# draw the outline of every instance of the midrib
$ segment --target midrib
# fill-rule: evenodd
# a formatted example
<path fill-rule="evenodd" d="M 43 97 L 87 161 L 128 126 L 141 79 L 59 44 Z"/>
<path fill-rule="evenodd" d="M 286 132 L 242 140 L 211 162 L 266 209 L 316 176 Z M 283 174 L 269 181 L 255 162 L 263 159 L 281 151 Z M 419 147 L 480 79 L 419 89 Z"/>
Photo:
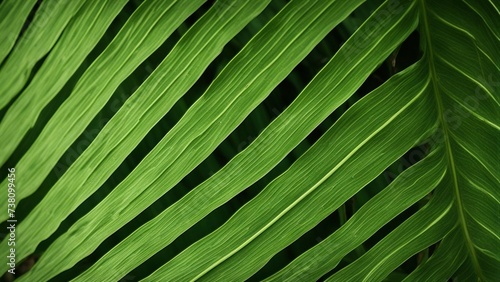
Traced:
<path fill-rule="evenodd" d="M 444 143 L 448 166 L 451 172 L 453 181 L 453 189 L 455 197 L 458 214 L 458 220 L 462 230 L 467 248 L 472 262 L 477 275 L 480 280 L 484 280 L 481 268 L 477 256 L 475 248 L 470 235 L 465 217 L 465 212 L 463 206 L 463 202 L 458 183 L 456 167 L 450 141 L 449 129 L 447 124 L 443 117 L 444 109 L 443 102 L 440 93 L 438 84 L 436 80 L 437 74 L 434 62 L 434 54 L 433 52 L 426 7 L 425 0 L 419 0 L 421 8 L 422 19 L 423 21 L 420 26 L 423 28 L 423 32 L 426 39 L 426 53 L 429 64 L 429 73 L 431 82 L 434 92 L 437 105 L 439 120 L 443 130 Z"/>

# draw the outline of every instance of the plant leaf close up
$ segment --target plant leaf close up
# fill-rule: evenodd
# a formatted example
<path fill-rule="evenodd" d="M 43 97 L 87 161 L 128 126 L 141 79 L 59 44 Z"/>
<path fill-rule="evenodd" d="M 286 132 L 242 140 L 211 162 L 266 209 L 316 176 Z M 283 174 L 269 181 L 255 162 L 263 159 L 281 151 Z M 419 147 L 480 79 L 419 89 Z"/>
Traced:
<path fill-rule="evenodd" d="M 0 265 L 6 281 L 272 281 L 496 281 L 500 275 L 500 3 L 495 0 L 355 0 L 223 0 L 15 1 L 5 0 L 0 3 L 2 35 L 0 45 L 0 118 L 2 178 L 1 218 L 9 227 L 1 237 L 0 252 L 7 262 Z"/>

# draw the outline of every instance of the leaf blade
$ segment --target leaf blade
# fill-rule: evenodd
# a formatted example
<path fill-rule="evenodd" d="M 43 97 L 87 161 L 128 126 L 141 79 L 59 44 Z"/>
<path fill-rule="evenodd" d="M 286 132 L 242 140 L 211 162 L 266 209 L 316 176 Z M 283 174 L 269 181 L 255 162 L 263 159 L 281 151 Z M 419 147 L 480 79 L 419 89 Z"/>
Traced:
<path fill-rule="evenodd" d="M 422 120 L 408 120 L 410 114 L 405 109 L 428 109 L 418 97 L 424 97 L 425 80 L 413 85 L 414 81 L 395 79 L 391 83 L 409 83 L 407 87 L 395 87 L 391 84 L 386 89 L 409 89 L 397 100 L 390 97 L 393 92 L 385 91 L 385 87 L 381 87 L 349 109 L 321 139 L 283 174 L 272 182 L 258 195 L 237 212 L 221 227 L 206 237 L 190 246 L 147 278 L 149 280 L 187 280 L 203 278 L 217 280 L 230 268 L 235 280 L 245 279 L 265 264 L 274 253 L 292 242 L 358 191 L 419 140 L 424 136 L 408 135 L 406 139 L 390 139 L 397 135 L 388 133 L 392 130 L 405 130 L 402 125 L 419 127 L 420 133 L 432 130 L 433 122 L 427 123 L 432 115 L 421 115 Z M 374 147 L 387 145 L 393 148 L 399 147 L 403 152 L 382 153 Z M 363 171 L 365 164 L 371 171 L 351 177 L 349 172 L 355 167 Z M 370 110 L 376 111 L 378 119 L 365 120 L 361 117 Z M 360 164 L 358 158 L 369 150 L 373 150 L 371 157 Z M 347 126 L 348 119 L 357 121 Z M 212 256 L 202 256 L 201 253 L 210 253 Z M 377 164 L 370 162 L 373 158 L 378 160 Z M 287 234 L 287 236 L 277 236 L 272 234 Z M 414 97 L 408 93 L 420 93 Z M 401 103 L 398 107 L 391 103 Z M 313 209 L 319 206 L 323 209 Z"/>
<path fill-rule="evenodd" d="M 32 80 L 8 110 L 0 125 L 0 136 L 11 136 L 3 142 L 0 163 L 4 163 L 14 151 L 30 128 L 34 125 L 39 115 L 52 98 L 58 93 L 74 73 L 102 36 L 111 22 L 125 4 L 125 0 L 118 1 L 94 1 L 86 2 L 65 30 L 37 73 Z"/>
<path fill-rule="evenodd" d="M 0 69 L 0 94 L 0 109 L 4 108 L 10 100 L 12 100 L 25 84 L 29 77 L 30 73 L 36 62 L 40 60 L 53 46 L 68 23 L 86 0 L 78 1 L 45 0 L 41 5 L 37 12 L 33 21 L 20 39 L 18 45 L 11 53 Z M 50 29 L 44 28 L 50 25 Z M 32 48 L 32 46 L 37 46 L 37 48 Z"/>
<path fill-rule="evenodd" d="M 246 149 L 217 174 L 196 188 L 184 198 L 175 203 L 152 221 L 148 223 L 135 232 L 127 239 L 130 243 L 123 241 L 88 271 L 95 275 L 110 267 L 117 269 L 126 268 L 127 264 L 119 263 L 121 256 L 132 257 L 136 260 L 143 261 L 148 257 L 165 246 L 209 212 L 228 200 L 267 172 L 295 146 L 325 117 L 346 99 L 362 82 L 368 73 L 382 61 L 389 51 L 383 51 L 385 44 L 380 44 L 381 38 L 388 37 L 386 42 L 390 42 L 395 48 L 403 37 L 399 32 L 397 36 L 379 36 L 374 32 L 367 36 L 364 28 L 345 45 L 328 65 L 284 112 Z M 338 66 L 368 57 L 378 59 L 366 64 L 353 64 L 352 71 L 342 74 L 338 72 Z M 142 244 L 139 238 L 146 236 L 157 238 L 161 235 L 162 240 L 150 240 L 147 247 Z M 307 114 L 307 119 L 299 119 L 294 117 L 304 115 L 310 112 L 309 107 L 314 107 L 314 115 Z M 85 273 L 81 280 L 93 279 L 90 273 Z M 226 192 L 221 196 L 220 186 L 225 186 Z M 332 96 L 342 89 L 346 94 Z M 274 144 L 273 154 L 269 153 L 270 144 Z M 368 50 L 355 49 L 359 46 L 366 46 Z M 380 11 L 385 12 L 388 7 L 383 5 Z M 376 14 L 371 21 L 379 21 Z M 386 25 L 393 25 L 396 21 L 389 21 Z M 301 135 L 293 142 L 293 135 Z M 330 97 L 328 100 L 319 98 L 322 96 Z M 398 31 L 405 35 L 410 31 Z M 322 94 L 325 90 L 332 94 Z M 207 203 L 211 207 L 202 207 Z M 273 156 L 279 151 L 279 156 Z M 381 26 L 380 32 L 385 29 Z M 371 27 L 371 22 L 366 25 Z"/>
<path fill-rule="evenodd" d="M 394 217 L 428 194 L 440 183 L 446 172 L 446 167 L 441 153 L 438 149 L 424 159 L 399 175 L 390 185 L 364 205 L 341 227 L 331 235 L 312 248 L 307 251 L 284 268 L 264 281 L 310 281 L 317 280 L 329 271 L 337 266 L 343 257 L 366 240 Z"/>
<path fill-rule="evenodd" d="M 0 22 L 0 30 L 5 31 L 0 36 L 0 64 L 2 63 L 9 53 L 14 45 L 16 40 L 20 33 L 24 23 L 28 17 L 31 10 L 34 6 L 36 4 L 36 0 L 20 1 L 10 0 L 6 0 L 1 3 L 0 8 L 0 19 L 2 19 Z"/>

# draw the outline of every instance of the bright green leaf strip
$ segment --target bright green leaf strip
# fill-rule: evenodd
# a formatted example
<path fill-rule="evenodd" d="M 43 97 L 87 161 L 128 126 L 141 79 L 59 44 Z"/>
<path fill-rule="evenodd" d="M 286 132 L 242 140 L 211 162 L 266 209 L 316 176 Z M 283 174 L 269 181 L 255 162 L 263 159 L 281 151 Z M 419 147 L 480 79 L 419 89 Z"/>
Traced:
<path fill-rule="evenodd" d="M 90 195 L 116 168 L 121 163 L 116 161 L 119 157 L 122 161 L 147 133 L 150 129 L 194 83 L 227 42 L 232 38 L 249 22 L 265 8 L 269 1 L 249 2 L 241 1 L 239 5 L 222 6 L 220 1 L 186 33 L 161 64 L 138 90 L 127 101 L 120 111 L 113 117 L 87 150 L 82 155 L 51 190 L 44 200 L 51 204 L 63 195 L 69 199 L 78 199 L 72 207 L 72 211 Z M 62 257 L 62 250 L 56 250 L 59 259 L 53 258 L 46 260 L 42 257 L 37 266 L 27 277 L 34 275 L 41 277 L 51 276 L 72 266 L 87 254 L 64 249 L 73 255 L 71 259 Z M 100 279 L 104 279 L 107 275 L 112 275 L 108 279 L 113 280 L 122 277 L 116 270 L 112 272 L 99 273 Z M 86 181 L 95 185 L 92 190 L 87 189 L 83 197 L 80 188 Z M 96 172 L 88 179 L 91 172 L 89 164 L 95 164 Z M 79 185 L 69 191 L 65 188 L 76 181 Z M 51 269 L 49 273 L 40 273 L 46 263 L 51 264 L 44 270 Z M 131 121 L 130 115 L 142 117 Z M 68 210 L 69 204 L 65 201 L 64 205 Z M 62 213 L 60 219 L 65 218 Z M 106 175 L 103 170 L 107 168 Z M 114 149 L 120 146 L 120 150 Z M 94 179 L 100 176 L 99 180 Z M 100 181 L 96 186 L 96 181 Z M 86 247 L 91 250 L 90 246 Z"/>
<path fill-rule="evenodd" d="M 336 122 L 332 128 L 283 174 L 268 185 L 259 195 L 244 206 L 219 229 L 192 245 L 147 278 L 148 281 L 189 281 L 202 278 L 212 281 L 218 281 L 227 278 L 238 281 L 243 281 L 257 271 L 278 252 L 313 227 L 356 193 L 408 150 L 430 134 L 434 127 L 433 115 L 428 106 L 429 101 L 425 94 L 427 82 L 422 68 L 410 68 L 413 80 L 404 75 L 398 75 L 354 105 Z M 231 277 L 224 276 L 231 272 Z"/>
<path fill-rule="evenodd" d="M 121 82 L 168 37 L 170 33 L 205 1 L 182 0 L 170 2 L 162 1 L 157 2 L 151 1 L 143 3 L 127 22 L 115 39 L 87 71 L 81 79 L 70 97 L 59 109 L 47 125 L 35 143 L 16 167 L 16 171 L 20 171 L 17 180 L 17 185 L 23 187 L 16 196 L 20 200 L 34 191 L 37 187 L 34 183 L 39 184 L 64 152 L 85 128 L 95 115 L 103 106 Z M 55 229 L 68 213 L 63 214 L 59 212 L 53 202 L 49 202 L 48 207 L 38 206 L 29 215 L 23 223 L 19 225 L 19 235 L 16 239 L 25 246 L 15 254 L 20 258 L 24 257 L 34 250 L 39 242 L 52 233 L 46 230 Z M 25 237 L 21 234 L 30 234 L 21 230 L 31 230 L 36 226 L 41 226 L 35 236 L 31 235 Z M 47 217 L 53 218 L 57 214 L 59 221 L 52 221 L 53 225 L 45 223 Z M 67 209 L 72 208 L 69 204 L 70 198 L 60 203 Z M 39 221 L 38 225 L 31 221 L 38 217 Z M 58 194 L 56 198 L 61 200 L 62 194 Z M 0 250 L 4 250 L 8 246 L 1 246 Z M 86 110 L 81 108 L 87 106 Z"/>
<path fill-rule="evenodd" d="M 33 193 L 37 189 L 65 151 L 84 130 L 94 117 L 102 108 L 122 81 L 141 63 L 162 44 L 171 33 L 192 13 L 206 0 L 186 0 L 172 1 L 150 0 L 142 4 L 129 19 L 115 38 L 106 49 L 83 75 L 75 87 L 71 95 L 60 107 L 47 124 L 37 139 L 16 166 L 16 170 L 20 172 L 17 179 L 17 185 L 24 188 L 17 191 L 16 198 L 18 202 Z M 51 210 L 43 213 L 42 218 L 46 218 L 45 214 L 58 213 Z M 6 209 L 7 202 L 0 204 L 0 208 Z M 0 220 L 6 219 L 6 214 L 1 214 Z M 7 185 L 6 179 L 2 184 Z"/>
<path fill-rule="evenodd" d="M 0 34 L 0 65 L 9 53 L 14 45 L 26 20 L 37 1 L 35 0 L 26 0 L 22 1 L 16 0 L 4 0 L 0 5 L 0 31 L 2 31 Z"/>
<path fill-rule="evenodd" d="M 466 253 L 466 258 L 465 262 L 461 265 L 457 272 L 455 273 L 454 278 L 457 281 L 478 281 L 475 270 L 474 271 L 473 265 L 470 261 L 469 256 L 468 257 Z M 462 238 L 462 242 L 463 244 L 463 240 Z M 491 280 L 494 281 L 496 280 Z"/>
<path fill-rule="evenodd" d="M 404 281 L 410 282 L 411 281 L 427 281 L 431 276 L 434 281 L 448 281 L 464 261 L 467 256 L 467 252 L 462 240 L 461 231 L 457 226 L 446 235 L 443 240 L 439 243 L 439 247 L 427 261 L 406 277 Z"/>
<path fill-rule="evenodd" d="M 266 281 L 316 281 L 328 272 L 336 267 L 342 258 L 361 244 L 396 216 L 421 199 L 435 188 L 440 183 L 446 172 L 446 163 L 441 151 L 436 150 L 427 157 L 401 174 L 385 189 L 369 201 L 360 209 L 339 229 L 323 241 L 307 251 Z"/>
<path fill-rule="evenodd" d="M 319 1 L 296 1 L 291 3 L 252 40 L 232 61 L 207 91 L 189 110 L 181 120 L 127 178 L 119 185 L 93 210 L 75 224 L 67 234 L 73 234 L 75 229 L 80 232 L 67 240 L 73 242 L 73 249 L 83 248 L 81 254 L 90 251 L 94 244 L 100 242 L 93 236 L 105 237 L 125 224 L 172 187 L 207 156 L 272 90 L 308 53 L 333 27 L 355 9 L 351 3 Z M 42 224 L 36 236 L 31 236 L 29 245 L 35 245 L 46 236 L 50 235 L 69 212 L 73 204 L 66 201 L 61 207 L 55 207 L 51 201 L 47 206 L 40 206 L 38 214 L 41 221 L 47 213 L 51 215 L 53 225 Z M 107 218 L 105 225 L 99 227 L 107 234 L 95 232 L 96 226 L 88 222 L 96 220 L 103 223 L 102 218 Z M 29 217 L 23 222 L 32 229 L 33 224 L 27 224 Z M 316 29 L 314 33 L 304 32 L 311 29 Z M 64 252 L 75 252 L 64 247 Z M 52 214 L 56 214 L 60 218 L 56 220 Z M 332 22 L 331 15 L 337 15 Z M 220 120 L 229 121 L 222 124 Z M 23 224 L 19 226 L 20 234 Z M 185 150 L 189 146 L 192 150 Z"/>
<path fill-rule="evenodd" d="M 428 204 L 407 220 L 388 235 L 361 257 L 327 279 L 328 282 L 339 281 L 380 281 L 388 275 L 396 268 L 414 254 L 438 241 L 442 238 L 452 229 L 456 226 L 456 222 L 455 211 L 453 207 L 453 199 L 450 193 L 445 193 L 446 189 L 440 185 L 442 187 L 437 187 L 438 192 Z"/>
<path fill-rule="evenodd" d="M 83 280 L 92 279 L 111 267 L 119 274 L 128 272 L 134 267 L 134 262 L 145 260 L 167 245 L 211 211 L 230 199 L 263 176 L 302 140 L 329 114 L 340 105 L 359 87 L 366 77 L 389 53 L 392 48 L 387 48 L 388 44 L 395 48 L 411 31 L 407 29 L 408 24 L 401 24 L 402 28 L 389 28 L 399 22 L 397 18 L 382 22 L 378 20 L 377 12 L 342 48 L 330 62 L 304 90 L 294 102 L 262 132 L 260 136 L 242 152 L 235 157 L 220 171 L 192 191 L 182 199 L 174 204 L 153 220 L 145 225 L 103 257 L 97 264 L 80 277 Z M 366 36 L 366 27 L 371 27 L 374 20 L 381 25 L 368 36 Z M 147 249 L 139 238 L 150 235 L 153 239 L 148 242 Z M 122 262 L 121 256 L 134 257 L 130 264 Z M 387 3 L 378 10 L 384 14 L 388 8 Z M 349 71 L 339 72 L 341 66 L 349 66 Z M 405 9 L 400 9 L 398 13 L 404 14 Z M 354 49 L 362 45 L 364 49 Z"/>
<path fill-rule="evenodd" d="M 48 53 L 58 39 L 60 35 L 79 8 L 84 4 L 86 0 L 71 1 L 51 0 L 44 0 L 38 9 L 33 20 L 26 31 L 22 36 L 0 70 L 0 109 L 4 108 L 9 101 L 20 91 L 27 81 L 34 66 L 40 59 Z"/>
<path fill-rule="evenodd" d="M 102 36 L 115 17 L 126 3 L 126 0 L 108 0 L 106 1 L 89 1 L 85 3 L 75 17 L 69 24 L 35 76 L 28 86 L 9 109 L 0 124 L 0 136 L 10 136 L 4 140 L 0 157 L 0 164 L 4 163 L 12 153 L 30 128 L 34 125 L 41 111 L 61 89 L 77 69 Z"/>
<path fill-rule="evenodd" d="M 451 179 L 448 187 L 453 191 L 458 222 L 463 235 L 463 242 L 467 248 L 469 258 L 467 262 L 474 271 L 477 279 L 486 281 L 495 280 L 500 272 L 500 223 L 498 219 L 498 209 L 500 201 L 500 172 L 498 168 L 498 158 L 500 135 L 500 106 L 499 83 L 493 78 L 498 76 L 498 48 L 488 48 L 484 43 L 478 44 L 476 38 L 490 37 L 492 42 L 499 42 L 492 23 L 485 14 L 483 21 L 476 19 L 477 11 L 491 9 L 490 3 L 486 1 L 477 1 L 473 3 L 449 1 L 421 1 L 421 29 L 425 44 L 423 45 L 433 87 L 433 93 L 443 136 L 442 142 L 445 147 Z M 454 14 L 458 11 L 467 11 L 473 16 L 457 18 Z"/>

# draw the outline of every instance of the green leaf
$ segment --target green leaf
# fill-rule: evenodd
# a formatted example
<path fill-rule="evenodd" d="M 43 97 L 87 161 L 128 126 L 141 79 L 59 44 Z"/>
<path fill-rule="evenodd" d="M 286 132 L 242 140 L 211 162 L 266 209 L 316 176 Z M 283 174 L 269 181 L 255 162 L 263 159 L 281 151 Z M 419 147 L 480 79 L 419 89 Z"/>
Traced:
<path fill-rule="evenodd" d="M 460 232 L 457 232 L 458 225 L 447 234 L 440 243 L 438 248 L 431 258 L 406 277 L 404 281 L 423 281 L 431 277 L 435 278 L 437 280 L 445 280 L 452 276 L 467 257 L 465 246 L 461 241 L 462 240 Z"/>
<path fill-rule="evenodd" d="M 170 243 L 199 220 L 263 176 L 281 160 L 324 118 L 348 98 L 348 95 L 358 88 L 367 75 L 373 70 L 387 54 L 389 50 L 379 50 L 379 46 L 386 46 L 389 41 L 395 46 L 400 42 L 391 42 L 401 36 L 395 36 L 399 32 L 407 32 L 402 29 L 394 29 L 390 33 L 365 37 L 366 29 L 362 30 L 350 40 L 286 110 L 270 124 L 252 144 L 232 159 L 230 163 L 212 177 L 197 187 L 190 193 L 167 209 L 153 220 L 142 227 L 101 259 L 98 264 L 83 275 L 80 279 L 85 280 L 92 279 L 111 266 L 120 278 L 119 269 L 133 268 L 133 264 L 120 263 L 122 255 L 128 257 L 133 256 L 142 261 Z M 351 64 L 352 68 L 349 73 L 339 73 L 338 68 L 350 61 L 361 60 L 369 56 L 372 60 L 364 64 Z M 392 25 L 397 24 L 399 17 L 383 23 L 386 25 Z M 146 247 L 141 239 L 145 236 L 149 236 L 156 239 L 149 240 Z M 359 51 L 353 52 L 357 46 L 367 46 L 366 52 Z M 346 95 L 332 95 L 342 89 Z M 273 150 L 269 151 L 269 144 L 274 144 Z M 407 13 L 400 13 L 403 18 L 407 17 Z M 377 17 L 373 17 L 373 21 L 378 21 Z M 314 115 L 310 109 L 314 108 Z M 304 116 L 298 120 L 297 116 Z M 382 32 L 383 27 L 377 31 Z M 383 42 L 381 38 L 388 40 Z M 172 217 L 178 220 L 172 221 Z M 94 238 L 93 242 L 99 241 Z"/>
<path fill-rule="evenodd" d="M 52 100 L 78 68 L 85 58 L 95 46 L 115 17 L 127 2 L 124 0 L 117 1 L 90 1 L 85 3 L 79 12 L 65 30 L 37 73 L 27 87 L 9 109 L 0 124 L 0 135 L 11 137 L 5 140 L 0 159 L 0 163 L 4 163 L 12 153 L 30 128 L 34 125 L 43 108 Z"/>
<path fill-rule="evenodd" d="M 241 209 L 224 225 L 213 233 L 192 245 L 149 277 L 151 281 L 166 280 L 187 280 L 203 278 L 217 280 L 230 269 L 235 272 L 234 276 L 236 280 L 243 280 L 264 265 L 274 253 L 295 240 L 356 193 L 417 142 L 433 129 L 432 112 L 416 117 L 413 112 L 426 107 L 423 88 L 429 82 L 423 81 L 417 82 L 396 77 L 383 87 L 379 88 L 347 111 L 337 123 L 296 162 L 283 174 L 268 185 L 265 190 Z M 407 89 L 405 93 L 398 92 L 400 99 L 394 99 L 395 92 L 385 90 L 390 89 Z M 374 110 L 376 118 L 364 119 L 363 114 Z M 366 173 L 349 174 L 354 167 Z M 394 132 L 414 132 L 402 137 Z M 385 147 L 393 148 L 391 152 L 384 151 Z M 202 256 L 201 253 L 210 253 L 212 256 Z M 276 234 L 287 234 L 287 236 L 276 236 Z M 273 205 L 264 205 L 267 201 Z M 247 258 L 244 264 L 241 258 Z"/>
<path fill-rule="evenodd" d="M 11 99 L 15 97 L 25 84 L 29 78 L 31 71 L 34 66 L 42 57 L 48 53 L 58 39 L 60 35 L 74 15 L 85 2 L 85 0 L 77 1 L 45 0 L 39 7 L 32 22 L 17 44 L 16 48 L 12 51 L 0 70 L 0 94 L 0 109 L 3 109 Z M 2 7 L 14 9 L 18 8 L 16 5 L 9 7 Z"/>
<path fill-rule="evenodd" d="M 451 198 L 444 194 L 437 194 L 427 206 L 423 208 L 416 214 L 408 219 L 395 230 L 388 235 L 368 252 L 353 263 L 331 276 L 325 281 L 378 281 L 385 277 L 394 269 L 401 264 L 413 254 L 434 243 L 445 235 L 449 229 L 453 229 L 456 221 L 451 211 L 453 206 Z"/>
<path fill-rule="evenodd" d="M 500 9 L 498 0 L 388 0 L 384 1 L 296 0 L 220 0 L 209 3 L 203 0 L 67 1 L 5 1 L 0 2 L 0 136 L 0 159 L 7 172 L 0 185 L 7 196 L 0 204 L 0 218 L 17 228 L 1 234 L 0 252 L 9 260 L 1 265 L 5 281 L 115 281 L 120 280 L 173 281 L 319 281 L 495 281 L 500 274 L 500 172 L 499 168 L 500 151 Z M 111 112 L 105 107 L 123 93 L 128 98 Z M 71 165 L 60 158 L 78 150 Z M 105 117 L 107 121 L 102 129 L 92 127 Z M 99 133 L 87 139 L 89 129 Z"/>
<path fill-rule="evenodd" d="M 465 19 L 456 17 L 448 9 L 444 9 L 445 2 L 436 3 L 420 1 L 420 6 L 423 11 L 422 16 L 421 29 L 426 39 L 424 47 L 426 54 L 424 58 L 428 64 L 436 103 L 436 109 L 439 114 L 443 139 L 437 146 L 444 146 L 448 162 L 450 178 L 446 186 L 453 191 L 458 222 L 468 254 L 474 270 L 479 280 L 490 281 L 497 277 L 500 269 L 500 224 L 497 219 L 498 214 L 500 173 L 497 168 L 500 136 L 499 103 L 498 83 L 491 85 L 493 74 L 498 73 L 498 52 L 486 53 L 494 48 L 483 49 L 477 44 L 474 35 L 463 28 L 471 26 L 470 32 L 482 30 L 483 35 L 495 39 L 486 27 L 488 23 L 477 17 L 474 11 L 493 7 L 491 2 L 481 1 L 472 4 L 463 2 L 453 5 L 457 9 L 468 10 L 472 16 Z M 439 15 L 434 12 L 436 10 L 442 11 Z M 482 140 L 480 144 L 477 140 L 478 136 Z M 484 78 L 491 79 L 488 83 Z"/>
<path fill-rule="evenodd" d="M 266 281 L 297 281 L 302 280 L 315 281 L 332 269 L 349 253 L 397 215 L 425 196 L 433 190 L 442 179 L 445 173 L 445 163 L 442 155 L 436 151 L 401 174 L 386 188 L 360 208 L 349 221 L 327 238 L 303 254 Z M 345 242 L 343 245 L 338 242 Z"/>
<path fill-rule="evenodd" d="M 221 7 L 217 5 L 186 33 L 177 45 L 155 71 L 136 92 L 117 114 L 113 118 L 88 149 L 55 186 L 47 197 L 48 203 L 66 193 L 71 193 L 76 191 L 67 191 L 66 186 L 77 178 L 81 179 L 81 184 L 89 183 L 93 185 L 92 190 L 88 189 L 86 194 L 71 194 L 66 197 L 73 200 L 74 204 L 70 205 L 67 201 L 60 207 L 59 216 L 61 220 L 79 204 L 85 200 L 98 187 L 95 183 L 95 178 L 100 178 L 101 184 L 116 168 L 116 162 L 108 162 L 108 175 L 104 174 L 106 162 L 98 164 L 97 160 L 114 160 L 119 157 L 124 158 L 139 142 L 153 125 L 162 117 L 196 80 L 220 51 L 224 44 L 267 5 L 269 1 L 259 1 L 259 5 L 247 3 L 236 8 L 232 6 Z M 55 250 L 60 253 L 59 260 L 53 260 L 46 262 L 58 267 L 48 267 L 54 271 L 46 273 L 38 273 L 34 270 L 33 275 L 41 277 L 57 273 L 71 266 L 91 251 L 90 245 L 85 245 L 86 250 L 79 253 L 70 252 L 72 259 L 66 258 L 62 254 L 71 249 Z M 135 124 L 126 122 L 129 118 L 130 110 L 144 118 L 136 120 Z M 89 170 L 89 162 L 96 164 L 94 175 Z M 40 211 L 47 208 L 43 201 L 39 207 Z M 107 274 L 120 276 L 119 272 L 115 271 Z M 110 159 L 109 150 L 115 153 Z M 106 131 L 113 126 L 115 131 Z M 117 146 L 122 150 L 114 150 Z M 148 93 L 157 93 L 155 96 Z M 40 264 L 46 263 L 43 259 Z M 177 98 L 172 94 L 176 93 Z M 81 240 L 82 236 L 76 239 Z M 52 228 L 56 227 L 55 223 Z"/>
<path fill-rule="evenodd" d="M 53 116 L 32 146 L 15 167 L 24 175 L 18 179 L 18 185 L 24 187 L 17 192 L 16 198 L 20 200 L 32 194 L 39 186 L 64 152 L 81 133 L 108 100 L 121 82 L 169 36 L 175 29 L 182 22 L 204 2 L 203 0 L 190 1 L 184 0 L 176 1 L 161 1 L 161 5 L 153 1 L 145 2 L 130 18 L 109 46 L 93 63 L 81 78 L 73 90 L 71 95 Z M 2 202 L 0 206 L 6 210 L 6 202 Z M 1 214 L 0 219 L 6 219 L 7 214 Z M 6 185 L 6 180 L 2 184 Z"/>

